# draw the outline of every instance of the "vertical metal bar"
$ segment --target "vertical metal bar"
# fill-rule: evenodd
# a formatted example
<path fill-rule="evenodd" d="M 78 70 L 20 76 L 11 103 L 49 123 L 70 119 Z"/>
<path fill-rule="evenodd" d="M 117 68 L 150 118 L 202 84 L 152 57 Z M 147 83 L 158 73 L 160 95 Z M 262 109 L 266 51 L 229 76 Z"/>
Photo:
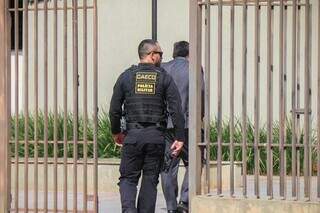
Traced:
<path fill-rule="evenodd" d="M 0 186 L 0 195 L 1 193 L 0 202 L 0 212 L 8 212 L 10 208 L 9 202 L 10 178 L 10 170 L 9 165 L 11 164 L 11 160 L 9 152 L 9 125 L 10 101 L 10 89 L 9 91 L 10 85 L 10 72 L 9 68 L 10 68 L 8 56 L 8 49 L 6 48 L 10 48 L 8 43 L 10 30 L 8 30 L 10 26 L 9 20 L 7 16 L 7 1 L 0 1 L 0 31 L 3 32 L 3 36 L 0 37 L 0 80 L 0 102 L 2 103 L 0 107 L 0 113 L 3 117 L 0 122 Z"/>
<path fill-rule="evenodd" d="M 243 184 L 243 196 L 246 197 L 247 195 L 247 0 L 244 0 L 242 8 L 243 12 L 243 24 L 242 45 L 242 73 L 243 77 L 242 84 L 242 166 L 243 172 L 242 170 L 243 180 L 242 178 Z"/>
<path fill-rule="evenodd" d="M 291 98 L 292 118 L 291 116 L 292 122 L 292 196 L 295 197 L 297 196 L 297 177 L 296 179 L 297 173 L 297 156 L 296 154 L 297 150 L 296 145 L 297 141 L 296 128 L 296 75 L 297 69 L 296 58 L 297 52 L 296 54 L 297 46 L 297 26 L 296 28 L 297 22 L 297 0 L 293 0 L 292 18 L 293 22 L 292 29 L 292 87 Z"/>
<path fill-rule="evenodd" d="M 255 168 L 254 171 L 255 179 L 254 177 L 255 184 L 254 182 L 255 195 L 258 199 L 260 197 L 259 186 L 259 175 L 260 171 L 259 166 L 259 147 L 258 145 L 260 140 L 259 139 L 260 135 L 259 134 L 259 130 L 260 108 L 260 81 L 259 83 L 260 76 L 260 72 L 259 67 L 260 59 L 259 55 L 260 49 L 260 33 L 259 35 L 260 27 L 259 29 L 260 23 L 260 18 L 259 1 L 255 0 L 255 34 L 254 38 L 255 42 L 254 48 L 255 60 L 255 69 L 254 78 L 255 86 L 254 97 L 255 95 L 254 104 L 254 164 Z"/>
<path fill-rule="evenodd" d="M 309 32 L 308 33 L 308 58 L 308 62 L 309 78 L 308 76 L 309 82 L 309 125 L 310 129 L 309 134 L 310 139 L 309 140 L 309 144 L 311 143 L 309 146 L 309 200 L 311 200 L 312 192 L 311 194 L 312 182 L 312 163 L 313 165 L 312 159 L 312 135 L 311 137 L 312 131 L 312 120 L 310 119 L 311 115 L 312 105 L 311 91 L 312 85 L 311 77 L 312 71 L 311 67 L 312 61 L 312 51 L 311 53 L 312 43 L 312 5 L 310 4 L 305 6 L 309 6 L 308 23 Z"/>
<path fill-rule="evenodd" d="M 93 54 L 93 69 L 94 77 L 93 75 L 94 81 L 94 93 L 93 97 L 94 104 L 93 102 L 94 114 L 93 118 L 94 126 L 94 134 L 93 132 L 94 138 L 93 137 L 94 143 L 94 213 L 98 213 L 98 160 L 97 146 L 98 122 L 98 21 L 97 0 L 93 0 L 93 8 L 94 6 L 93 13 L 94 13 L 93 18 L 93 45 L 94 49 Z"/>
<path fill-rule="evenodd" d="M 305 133 L 303 139 L 304 137 L 304 192 L 305 196 L 309 201 L 310 199 L 310 179 L 309 175 L 310 171 L 309 157 L 310 153 L 309 153 L 310 131 L 310 116 L 309 112 L 310 108 L 310 91 L 311 93 L 310 86 L 310 81 L 309 58 L 309 24 L 309 5 L 309 0 L 306 0 L 305 13 L 305 45 L 304 78 L 305 82 L 304 95 L 304 131 Z"/>
<path fill-rule="evenodd" d="M 68 110 L 67 108 L 68 80 L 67 73 L 68 75 L 67 64 L 67 40 L 68 36 L 67 23 L 67 0 L 64 0 L 63 5 L 63 96 L 63 114 L 64 112 L 63 125 L 63 136 L 64 140 L 63 145 L 64 154 L 63 155 L 63 186 L 63 209 L 64 213 L 67 213 L 68 206 L 67 199 L 67 193 L 68 189 L 67 182 L 68 172 L 67 163 L 68 147 L 67 142 L 68 138 L 67 123 Z"/>
<path fill-rule="evenodd" d="M 272 89 L 271 96 L 271 135 L 272 137 L 271 144 L 273 144 L 273 108 L 273 80 L 274 62 L 274 32 L 274 6 L 272 6 L 271 15 L 271 53 L 270 57 L 271 61 L 271 91 Z M 272 165 L 271 163 L 272 175 L 272 180 L 273 178 L 273 149 L 272 147 L 271 153 Z M 273 197 L 273 179 L 272 181 L 272 199 Z M 273 1 L 275 0 L 271 0 Z"/>
<path fill-rule="evenodd" d="M 54 0 L 53 3 L 53 11 L 54 15 L 53 20 L 53 46 L 54 50 L 53 63 L 54 76 L 53 81 L 53 89 L 54 105 L 53 109 L 54 113 L 54 133 L 53 137 L 54 143 L 54 169 L 53 182 L 54 188 L 53 207 L 53 211 L 57 213 L 58 205 L 58 179 L 57 173 L 58 171 L 57 163 L 58 153 L 58 146 L 57 141 L 58 131 L 57 127 L 58 123 L 58 106 L 57 102 L 58 97 L 57 96 L 58 71 L 57 67 L 58 63 L 57 41 L 58 43 L 57 32 L 57 21 L 58 23 L 57 16 L 57 0 Z"/>
<path fill-rule="evenodd" d="M 279 136 L 280 142 L 279 140 L 280 148 L 280 197 L 284 198 L 284 145 L 284 124 L 285 120 L 284 111 L 284 87 L 283 82 L 284 82 L 283 57 L 283 49 L 284 45 L 283 30 L 284 23 L 283 19 L 284 15 L 284 4 L 283 0 L 280 0 L 280 14 L 279 35 L 279 43 L 280 41 L 279 47 L 280 45 L 279 52 L 279 103 L 279 113 L 280 123 Z"/>
<path fill-rule="evenodd" d="M 5 151 L 4 155 L 6 158 L 4 162 L 7 168 L 6 171 L 7 171 L 6 180 L 6 186 L 7 192 L 5 196 L 7 202 L 8 210 L 8 211 L 11 210 L 11 165 L 12 167 L 11 160 L 11 156 L 12 154 L 10 141 L 8 140 L 11 140 L 11 36 L 12 22 L 10 14 L 8 10 L 9 4 L 7 0 L 5 8 L 7 9 L 5 19 L 6 17 L 6 32 L 5 30 L 6 45 L 5 50 L 7 62 L 6 67 L 7 71 L 6 72 L 6 105 L 6 109 L 5 120 L 7 125 L 5 127 L 6 133 L 4 133 L 7 137 Z"/>
<path fill-rule="evenodd" d="M 25 154 L 24 163 L 24 177 L 25 175 L 24 184 L 24 212 L 28 212 L 28 189 L 28 184 L 29 170 L 28 166 L 29 156 L 29 141 L 28 135 L 29 127 L 28 96 L 29 83 L 28 78 L 28 66 L 29 62 L 28 57 L 29 59 L 28 52 L 28 1 L 24 1 L 23 8 L 23 55 L 24 83 L 24 114 L 25 118 L 24 123 L 25 121 L 24 128 L 24 150 Z"/>
<path fill-rule="evenodd" d="M 34 5 L 34 57 L 34 117 L 34 163 L 34 208 L 36 213 L 38 212 L 38 0 L 35 0 Z"/>
<path fill-rule="evenodd" d="M 83 171 L 83 188 L 84 186 L 83 193 L 83 211 L 86 213 L 87 211 L 87 178 L 87 152 L 88 148 L 87 139 L 87 127 L 88 123 L 87 104 L 87 0 L 83 0 L 83 112 L 84 118 L 83 122 L 84 128 L 83 133 L 84 147 L 83 156 L 84 160 Z"/>
<path fill-rule="evenodd" d="M 284 127 L 284 136 L 283 134 L 284 140 L 284 144 L 288 143 L 287 142 L 287 24 L 288 6 L 286 5 L 284 6 L 283 29 L 283 37 L 284 41 L 283 46 L 284 50 L 283 51 L 283 74 L 284 72 L 283 81 L 283 90 L 284 98 L 283 103 Z M 284 186 L 284 199 L 286 199 L 287 193 L 287 150 L 285 146 L 284 149 L 284 180 L 283 178 Z M 289 2 L 286 0 L 285 3 Z"/>
<path fill-rule="evenodd" d="M 234 197 L 234 66 L 235 62 L 234 58 L 235 54 L 234 51 L 234 47 L 235 41 L 234 43 L 235 29 L 235 0 L 232 0 L 231 4 L 231 18 L 230 25 L 231 23 L 230 37 L 230 166 L 230 195 Z"/>
<path fill-rule="evenodd" d="M 157 1 L 159 0 L 152 0 L 152 39 L 157 40 L 157 9 L 158 11 L 157 5 Z"/>
<path fill-rule="evenodd" d="M 9 208 L 7 205 L 7 200 L 8 198 L 6 197 L 7 191 L 6 184 L 7 176 L 6 178 L 7 169 L 6 165 L 4 163 L 8 153 L 6 153 L 7 142 L 5 136 L 6 138 L 5 134 L 0 134 L 0 187 L 0 191 L 1 195 L 6 195 L 0 197 L 0 211 L 5 212 L 7 212 Z M 5 36 L 1 36 L 0 39 L 0 89 L 1 97 L 0 95 L 1 101 L 2 103 L 6 103 L 6 95 L 5 97 L 6 91 L 6 71 L 7 73 L 6 64 L 6 51 L 5 53 L 6 41 Z M 5 32 L 6 28 L 6 5 L 5 1 L 1 1 L 0 4 L 0 28 L 1 32 Z M 0 105 L 0 110 L 2 115 L 6 114 L 6 109 L 4 105 Z M 6 124 L 1 120 L 0 126 L 4 126 Z M 1 133 L 6 130 L 1 128 Z"/>
<path fill-rule="evenodd" d="M 15 0 L 15 11 L 14 13 L 15 27 L 14 31 L 15 35 L 15 83 L 15 187 L 14 196 L 15 200 L 14 205 L 15 212 L 18 212 L 19 200 L 19 135 L 18 137 L 19 131 L 19 26 L 19 14 L 18 7 L 19 9 L 18 0 Z"/>
<path fill-rule="evenodd" d="M 190 164 L 189 167 L 190 171 L 189 174 L 190 186 L 189 190 L 190 200 L 192 197 L 201 193 L 201 180 L 200 176 L 201 172 L 201 163 L 200 150 L 197 144 L 201 139 L 201 135 L 200 133 L 201 129 L 200 102 L 200 83 L 201 75 L 200 76 L 201 65 L 201 8 L 199 5 L 199 0 L 189 0 L 189 12 L 190 24 L 189 28 L 195 30 L 190 30 L 190 64 L 189 69 L 194 71 L 189 72 L 190 83 L 189 88 L 189 95 L 190 117 L 189 130 L 190 150 L 189 160 Z"/>
<path fill-rule="evenodd" d="M 48 4 L 47 0 L 44 0 L 44 82 L 44 133 L 44 213 L 48 212 Z"/>
<path fill-rule="evenodd" d="M 301 31 L 300 27 L 301 23 L 300 16 L 301 18 L 301 5 L 298 6 L 297 21 L 297 49 L 296 53 L 297 61 L 297 71 L 296 82 L 297 84 L 295 85 L 297 90 L 296 105 L 297 109 L 300 109 L 300 73 L 301 69 L 300 64 L 300 53 L 301 47 L 300 49 L 301 35 Z M 298 200 L 300 196 L 300 164 L 300 147 L 297 151 L 297 194 L 296 196 Z M 301 136 L 300 125 L 300 115 L 298 114 L 296 114 L 296 127 L 297 143 L 301 144 L 300 143 Z M 300 3 L 300 0 L 297 0 L 297 3 Z"/>
<path fill-rule="evenodd" d="M 273 108 L 272 110 L 273 103 L 272 99 L 273 95 L 272 84 L 273 61 L 272 56 L 272 48 L 273 44 L 272 39 L 272 4 L 273 0 L 268 0 L 267 5 L 267 33 L 268 31 L 267 38 L 267 89 L 267 106 L 268 104 L 267 111 L 267 163 L 267 194 L 271 200 L 273 197 L 273 166 L 272 143 L 272 139 L 273 141 L 272 132 L 272 120 Z"/>
<path fill-rule="evenodd" d="M 78 138 L 78 4 L 77 0 L 73 0 L 72 3 L 73 8 L 72 11 L 72 17 L 73 29 L 72 27 L 73 43 L 73 212 L 76 213 L 77 211 L 77 170 L 78 148 L 78 144 L 77 146 Z"/>
<path fill-rule="evenodd" d="M 217 161 L 217 193 L 219 196 L 222 192 L 222 0 L 219 0 L 218 5 L 218 71 L 218 121 L 218 125 L 217 129 L 218 133 L 218 140 Z"/>
<path fill-rule="evenodd" d="M 205 44 L 206 42 L 205 49 L 205 70 L 204 74 L 205 78 L 205 116 L 204 120 L 205 126 L 204 125 L 205 130 L 205 134 L 206 154 L 206 159 L 208 159 L 206 162 L 206 179 L 207 193 L 210 193 L 210 140 L 210 73 L 211 69 L 210 64 L 210 28 L 211 24 L 210 18 L 211 10 L 210 1 L 206 0 L 206 4 L 205 19 L 206 17 L 205 26 Z"/>
<path fill-rule="evenodd" d="M 317 196 L 319 200 L 320 198 L 320 21 L 318 21 L 318 75 L 317 88 L 318 86 L 317 93 Z M 318 20 L 320 20 L 320 4 L 318 1 Z"/>

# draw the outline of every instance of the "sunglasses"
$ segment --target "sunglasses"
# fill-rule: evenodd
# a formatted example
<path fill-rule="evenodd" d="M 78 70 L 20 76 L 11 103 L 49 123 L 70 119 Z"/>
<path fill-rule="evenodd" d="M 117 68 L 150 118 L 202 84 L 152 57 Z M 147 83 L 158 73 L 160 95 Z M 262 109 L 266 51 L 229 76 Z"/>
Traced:
<path fill-rule="evenodd" d="M 148 54 L 156 53 L 154 54 L 159 54 L 159 55 L 162 59 L 163 53 L 164 52 L 157 51 L 153 51 Z"/>

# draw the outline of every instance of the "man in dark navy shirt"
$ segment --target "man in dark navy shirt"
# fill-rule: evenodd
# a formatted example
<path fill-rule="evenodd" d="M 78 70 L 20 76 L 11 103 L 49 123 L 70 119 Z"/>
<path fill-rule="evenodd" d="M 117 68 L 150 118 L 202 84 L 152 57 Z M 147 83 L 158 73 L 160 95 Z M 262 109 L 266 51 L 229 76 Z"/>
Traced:
<path fill-rule="evenodd" d="M 182 148 L 185 137 L 184 127 L 185 123 L 181 108 L 181 102 L 178 90 L 172 78 L 160 65 L 162 57 L 162 50 L 157 41 L 146 39 L 141 42 L 138 48 L 140 62 L 137 66 L 133 66 L 122 73 L 115 84 L 109 112 L 112 133 L 116 143 L 122 145 L 123 143 L 120 170 L 120 174 L 119 183 L 122 208 L 122 212 L 127 213 L 151 213 L 155 212 L 155 205 L 157 194 L 157 187 L 159 176 L 163 162 L 165 145 L 164 132 L 166 128 L 167 116 L 170 115 L 174 131 L 173 138 L 174 142 L 170 147 L 172 156 L 178 156 Z M 142 177 L 141 186 L 138 197 L 138 203 L 136 208 L 137 185 L 142 171 Z M 126 133 L 121 131 L 121 119 L 123 115 L 125 117 L 126 125 Z"/>

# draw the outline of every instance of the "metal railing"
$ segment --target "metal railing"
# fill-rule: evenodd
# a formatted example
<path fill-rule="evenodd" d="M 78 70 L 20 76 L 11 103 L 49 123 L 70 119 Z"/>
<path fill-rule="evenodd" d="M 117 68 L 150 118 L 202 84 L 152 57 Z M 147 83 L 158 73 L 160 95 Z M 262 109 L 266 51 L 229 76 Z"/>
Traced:
<path fill-rule="evenodd" d="M 320 64 L 318 60 L 316 73 L 317 78 L 311 78 L 311 32 L 316 22 L 318 26 L 317 53 L 319 60 L 320 54 L 320 20 L 311 19 L 311 6 L 310 0 L 190 0 L 190 80 L 190 131 L 189 135 L 190 143 L 190 196 L 205 194 L 215 194 L 219 196 L 236 196 L 262 198 L 262 197 L 301 200 L 300 188 L 303 187 L 303 196 L 306 201 L 318 200 L 320 196 L 320 102 Z M 248 83 L 248 60 L 253 61 L 253 80 L 252 84 L 253 92 L 253 138 L 251 143 L 248 137 Z M 201 71 L 202 61 L 204 66 L 205 90 L 204 142 L 201 142 Z M 229 155 L 228 160 L 230 164 L 230 178 L 229 189 L 223 190 L 222 163 L 225 147 Z M 235 149 L 241 149 L 242 186 L 237 188 L 235 184 Z M 216 188 L 210 187 L 210 153 L 213 149 L 216 154 L 214 159 L 217 163 Z M 266 142 L 261 142 L 261 98 L 266 98 Z M 223 104 L 227 102 L 230 110 L 227 114 L 229 118 L 228 126 L 229 140 L 223 139 Z M 237 106 L 241 106 L 240 124 L 241 128 L 241 141 L 235 142 L 235 112 Z M 241 73 L 241 104 L 235 103 L 235 70 Z M 216 117 L 217 141 L 210 141 L 212 110 L 216 106 Z M 279 139 L 275 142 L 273 126 L 275 123 L 274 110 L 277 106 L 279 114 Z M 317 97 L 316 125 L 312 126 L 311 121 L 311 99 Z M 262 150 L 266 150 L 266 174 L 261 173 L 260 164 L 262 160 L 260 154 Z M 261 74 L 266 71 L 266 96 L 261 97 Z M 274 174 L 274 154 L 279 152 L 279 174 Z M 261 32 L 262 10 L 266 24 L 266 35 L 262 41 Z M 266 42 L 265 67 L 261 64 L 261 45 Z M 210 105 L 212 85 L 216 85 L 215 106 Z M 248 12 L 253 23 L 251 33 L 252 40 L 248 40 Z M 248 174 L 248 157 L 250 153 L 254 155 L 252 159 L 254 167 Z M 317 132 L 316 142 L 311 145 L 311 132 L 313 126 Z M 236 23 L 241 18 L 241 32 L 235 36 Z M 241 57 L 242 68 L 235 68 L 235 57 Z M 215 48 L 217 58 L 213 61 L 212 52 L 212 42 L 217 42 Z M 279 82 L 277 93 L 278 105 L 274 104 L 275 84 Z M 288 144 L 287 140 L 287 129 L 289 125 L 292 130 L 292 136 Z M 202 166 L 205 177 L 205 188 L 201 187 Z M 228 85 L 229 96 L 223 95 L 223 85 Z M 206 159 L 206 164 L 202 165 L 201 155 L 203 147 Z M 229 80 L 223 79 L 223 71 L 229 70 Z M 291 153 L 290 171 L 288 171 L 287 153 Z M 229 63 L 223 63 L 225 55 L 224 51 L 228 51 Z M 311 82 L 317 84 L 317 90 L 311 93 Z M 248 54 L 249 43 L 254 55 L 249 59 Z M 275 73 L 275 56 L 278 57 L 278 67 Z M 277 42 L 278 48 L 274 48 L 275 37 L 279 38 Z M 288 111 L 288 98 L 291 102 L 291 112 Z M 313 177 L 312 168 L 316 164 L 316 173 Z M 236 54 L 235 48 L 236 44 L 241 47 Z M 312 151 L 316 152 L 316 158 L 312 160 Z M 291 97 L 287 97 L 288 89 L 291 89 Z M 288 82 L 287 76 L 291 76 L 291 86 Z M 278 75 L 278 82 L 274 81 L 274 76 Z M 278 179 L 275 175 L 279 176 L 279 185 L 275 186 Z M 223 35 L 228 29 L 229 37 Z M 301 109 L 300 102 L 303 97 L 303 106 Z M 291 120 L 291 123 L 287 121 L 287 113 Z M 316 191 L 316 195 L 312 198 L 312 192 Z M 303 166 L 299 163 L 303 157 Z M 214 70 L 212 61 L 216 62 Z M 320 11 L 320 3 L 316 9 Z M 288 32 L 290 24 L 292 31 Z M 212 81 L 213 73 L 216 78 Z M 300 38 L 303 32 L 304 39 Z M 316 178 L 316 183 L 311 181 Z M 301 177 L 301 166 L 303 176 Z M 229 18 L 224 22 L 225 17 Z M 227 69 L 222 68 L 227 65 Z M 303 127 L 300 126 L 303 121 Z M 224 47 L 227 42 L 228 46 Z"/>
<path fill-rule="evenodd" d="M 10 33 L 7 28 L 11 26 L 11 24 L 6 12 L 7 5 L 7 1 L 0 1 L 0 33 L 1 31 L 0 40 L 0 114 L 2 115 L 0 121 L 0 180 L 0 212 L 6 212 L 10 207 L 10 164 L 8 156 L 9 156 L 9 146 L 8 142 L 10 137 L 9 129 L 10 111 L 10 96 L 8 95 L 10 92 L 10 83 L 7 82 L 10 81 L 10 56 L 8 47 L 11 41 L 10 38 Z"/>
<path fill-rule="evenodd" d="M 10 64 L 11 56 L 10 36 L 1 37 L 0 46 L 1 102 L 0 107 L 1 115 L 1 162 L 0 171 L 5 173 L 8 177 L 3 180 L 4 174 L 0 174 L 1 180 L 0 191 L 6 198 L 1 198 L 0 213 L 9 210 L 16 212 L 46 212 L 50 211 L 57 212 L 69 212 L 71 208 L 73 212 L 98 212 L 97 142 L 98 84 L 98 64 L 97 11 L 97 0 L 90 1 L 93 5 L 88 5 L 87 0 L 81 1 L 82 5 L 78 6 L 78 0 L 68 1 L 41 1 L 36 0 L 31 3 L 27 0 L 23 0 L 23 7 L 21 7 L 18 0 L 13 0 L 13 7 L 9 6 L 10 1 L 0 1 L 0 20 L 1 34 L 10 35 L 11 31 L 10 17 L 13 17 L 15 47 L 13 53 L 15 69 L 13 75 L 15 77 L 14 82 L 10 80 L 11 72 Z M 93 122 L 93 169 L 93 210 L 88 209 L 88 202 L 91 198 L 88 194 L 88 128 L 88 76 L 92 76 L 93 108 L 92 118 Z M 73 125 L 73 170 L 72 205 L 71 207 L 68 192 L 68 157 L 67 148 L 69 143 L 67 132 L 68 101 L 68 92 L 72 87 Z M 80 161 L 83 165 L 83 203 L 81 210 L 78 204 L 78 186 L 77 181 L 80 176 L 77 172 L 78 156 L 78 124 L 79 104 L 83 105 L 83 157 Z M 49 206 L 48 177 L 48 144 L 53 143 L 53 173 L 53 198 Z M 58 141 L 58 96 L 63 96 L 62 111 L 64 115 L 63 126 L 63 141 Z M 48 97 L 53 97 L 53 142 L 48 141 Z M 43 91 L 43 112 L 44 118 L 43 139 L 39 139 L 39 96 Z M 38 168 L 39 163 L 43 164 L 44 183 L 43 202 L 39 203 L 38 177 L 40 172 Z M 19 104 L 23 107 L 24 123 L 24 141 L 19 141 Z M 92 67 L 88 68 L 88 25 L 92 27 L 92 62 Z M 79 21 L 78 11 L 81 11 L 83 23 L 82 30 L 82 53 L 83 58 L 79 60 Z M 82 87 L 83 91 L 82 104 L 78 101 L 79 71 L 79 66 L 82 66 Z M 23 173 L 19 172 L 19 146 L 22 142 L 24 149 Z M 19 61 L 19 39 L 22 35 L 23 43 L 23 70 L 20 70 Z M 34 116 L 34 138 L 29 138 L 30 118 L 31 111 Z M 13 146 L 14 162 L 12 166 L 14 178 L 10 179 L 10 146 Z M 72 37 L 72 58 L 68 58 L 68 37 L 71 33 Z M 10 138 L 10 115 L 14 116 L 14 139 Z M 63 179 L 58 182 L 58 166 L 63 163 Z M 23 196 L 19 189 L 19 179 L 21 175 L 25 177 L 23 189 Z M 58 157 L 58 146 L 62 142 L 64 151 L 63 158 Z M 29 151 L 30 141 L 34 149 L 34 159 L 29 158 Z M 71 70 L 67 67 L 72 62 L 72 85 L 67 77 Z M 40 144 L 44 144 L 44 155 L 40 156 L 38 150 Z M 22 12 L 23 29 L 19 29 L 19 16 Z M 14 101 L 14 111 L 11 115 L 10 102 L 11 96 Z M 30 159 L 34 164 L 33 174 L 30 174 L 29 167 Z M 30 108 L 29 96 L 34 96 L 33 108 Z M 49 94 L 48 86 L 50 81 L 52 83 L 53 93 Z M 62 45 L 62 60 L 58 55 L 58 49 Z M 31 190 L 29 184 L 31 178 L 34 182 L 34 186 Z M 10 180 L 12 180 L 12 195 L 10 200 Z M 72 11 L 72 19 L 68 20 L 69 15 L 68 11 Z M 11 84 L 15 86 L 14 92 L 10 92 Z M 53 61 L 49 60 L 49 50 L 53 57 Z M 23 103 L 18 103 L 21 95 L 24 99 Z M 23 94 L 19 94 L 19 87 L 22 87 Z M 23 73 L 23 79 L 19 79 L 19 73 Z M 58 196 L 58 187 L 63 192 Z M 62 69 L 58 67 L 58 63 L 63 64 Z M 90 21 L 87 11 L 91 11 Z M 8 153 L 2 153 L 6 151 L 3 147 L 7 147 Z M 30 86 L 34 87 L 33 91 L 29 91 Z M 29 58 L 30 49 L 33 57 Z M 44 41 L 40 47 L 39 40 Z M 64 83 L 58 84 L 62 78 Z M 7 62 L 1 59 L 4 58 L 8 58 Z M 29 80 L 32 73 L 33 81 Z M 54 78 L 48 78 L 50 73 Z M 49 67 L 53 68 L 49 74 Z M 28 46 L 31 40 L 33 45 Z M 67 27 L 72 26 L 72 31 Z M 9 205 L 12 198 L 13 204 Z M 43 26 L 39 26 L 40 20 Z M 43 54 L 39 54 L 39 48 Z M 42 19 L 38 20 L 41 14 Z M 43 79 L 38 78 L 43 75 Z M 57 91 L 62 91 L 61 95 Z M 5 199 L 6 203 L 2 203 Z"/>

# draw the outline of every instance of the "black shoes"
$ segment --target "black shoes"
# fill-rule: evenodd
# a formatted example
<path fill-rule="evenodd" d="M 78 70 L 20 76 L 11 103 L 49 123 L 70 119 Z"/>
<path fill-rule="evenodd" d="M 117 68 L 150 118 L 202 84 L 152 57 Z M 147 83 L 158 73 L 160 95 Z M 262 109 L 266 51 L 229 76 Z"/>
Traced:
<path fill-rule="evenodd" d="M 178 205 L 177 209 L 179 213 L 188 213 L 188 203 L 187 203 L 180 201 Z"/>
<path fill-rule="evenodd" d="M 177 207 L 177 210 L 168 210 L 168 213 L 188 213 L 188 203 L 180 201 Z"/>

